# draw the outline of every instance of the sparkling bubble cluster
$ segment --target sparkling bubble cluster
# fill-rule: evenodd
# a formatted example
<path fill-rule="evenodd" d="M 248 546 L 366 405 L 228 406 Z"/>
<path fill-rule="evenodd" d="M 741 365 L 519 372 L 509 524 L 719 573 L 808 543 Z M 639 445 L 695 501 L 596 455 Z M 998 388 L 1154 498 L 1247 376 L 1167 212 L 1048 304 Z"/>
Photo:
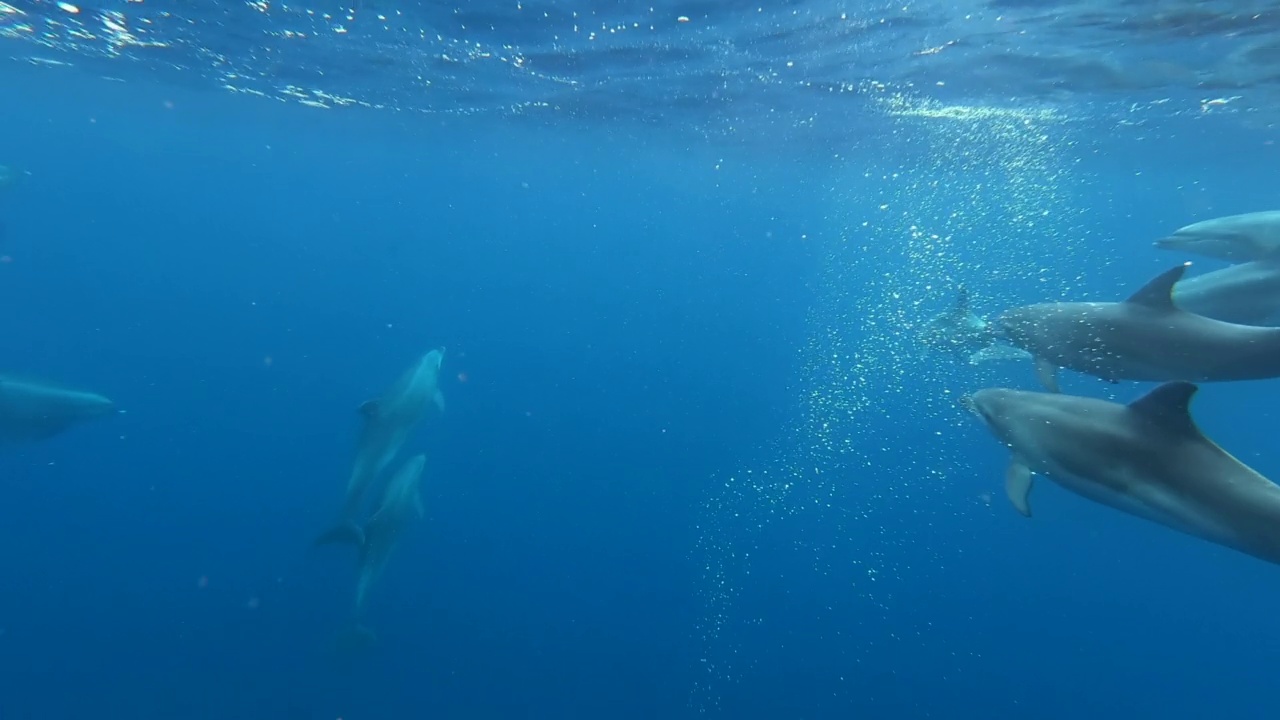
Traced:
<path fill-rule="evenodd" d="M 717 481 L 705 505 L 696 557 L 704 565 L 701 678 L 691 697 L 695 709 L 714 711 L 727 687 L 750 675 L 757 659 L 743 655 L 737 637 L 750 627 L 770 620 L 739 614 L 736 603 L 743 590 L 767 581 L 752 561 L 761 549 L 783 542 L 802 547 L 807 566 L 790 575 L 839 576 L 848 592 L 839 605 L 886 634 L 926 641 L 928 622 L 921 617 L 916 628 L 904 628 L 894 598 L 905 584 L 918 585 L 943 568 L 953 549 L 929 541 L 933 520 L 982 505 L 956 503 L 952 480 L 968 472 L 964 449 L 974 435 L 957 398 L 1005 373 L 1031 373 L 1030 365 L 973 366 L 925 354 L 915 330 L 952 299 L 958 283 L 966 284 L 987 313 L 1015 303 L 1068 296 L 1078 284 L 1080 266 L 1108 262 L 1093 250 L 1073 195 L 1081 185 L 1069 119 L 1055 112 L 948 106 L 894 94 L 880 106 L 891 121 L 894 153 L 848 159 L 831 194 L 831 225 L 825 235 L 817 294 L 807 320 L 808 340 L 798 351 L 799 379 L 792 420 L 760 460 Z M 872 650 L 864 638 L 862 647 L 838 648 L 854 665 Z"/>

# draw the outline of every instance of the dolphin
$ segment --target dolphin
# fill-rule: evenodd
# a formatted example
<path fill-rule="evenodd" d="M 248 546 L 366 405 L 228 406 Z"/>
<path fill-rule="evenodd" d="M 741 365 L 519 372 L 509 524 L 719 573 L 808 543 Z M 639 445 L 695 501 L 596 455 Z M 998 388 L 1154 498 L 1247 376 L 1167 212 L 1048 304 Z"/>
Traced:
<path fill-rule="evenodd" d="M 1183 264 L 1163 273 L 1123 302 L 1066 302 L 1037 304 L 1005 311 L 997 320 L 998 328 L 1011 343 L 1035 355 L 1037 373 L 1046 390 L 1058 392 L 1057 369 L 1062 366 L 1115 383 L 1121 380 L 1154 381 L 1235 381 L 1280 377 L 1280 328 L 1246 326 L 1216 320 L 1179 309 L 1173 302 L 1172 291 L 1189 264 Z"/>
<path fill-rule="evenodd" d="M 1280 257 L 1237 264 L 1180 281 L 1174 286 L 1173 295 L 1175 304 L 1184 310 L 1222 321 L 1250 325 L 1275 325 L 1280 312 Z"/>
<path fill-rule="evenodd" d="M 362 616 L 370 587 L 378 579 L 403 532 L 411 520 L 421 517 L 424 513 L 419 489 L 426 458 L 420 454 L 412 457 L 399 469 L 388 483 L 379 506 L 363 528 L 360 546 L 359 571 L 356 593 L 356 611 L 357 619 Z"/>
<path fill-rule="evenodd" d="M 1280 565 L 1280 487 L 1227 453 L 1199 430 L 1189 412 L 1189 404 L 1198 388 L 1194 384 L 1178 381 L 1163 384 L 1128 405 L 1090 398 L 998 388 L 979 389 L 965 402 L 1012 452 L 1005 476 L 1005 492 L 1018 513 L 1030 517 L 1029 497 L 1034 473 L 1045 475 L 1067 489 L 1092 501 Z"/>
<path fill-rule="evenodd" d="M 934 350 L 975 365 L 984 362 L 1006 360 L 1031 360 L 1031 355 L 1023 350 L 1001 344 L 995 330 L 986 319 L 978 315 L 972 310 L 968 290 L 963 286 L 959 286 L 954 306 L 926 321 L 920 336 L 922 342 Z"/>
<path fill-rule="evenodd" d="M 1222 217 L 1203 221 L 1182 227 L 1170 235 L 1154 242 L 1157 249 L 1178 250 L 1235 263 L 1262 259 L 1276 254 L 1280 247 L 1280 210 L 1249 213 Z"/>
<path fill-rule="evenodd" d="M 49 384 L 0 375 L 0 443 L 22 442 L 43 440 L 59 434 L 78 423 L 111 413 L 115 410 L 112 401 L 98 394 L 68 389 Z"/>
<path fill-rule="evenodd" d="M 444 399 L 439 387 L 440 372 L 445 350 L 440 348 L 428 352 L 409 368 L 381 398 L 365 402 L 359 407 L 364 423 L 357 447 L 355 459 L 347 487 L 343 510 L 339 523 L 316 540 L 316 544 L 357 540 L 360 532 L 356 522 L 361 512 L 365 495 L 383 469 L 390 463 L 426 412 L 429 405 L 433 403 L 440 412 L 444 412 Z"/>

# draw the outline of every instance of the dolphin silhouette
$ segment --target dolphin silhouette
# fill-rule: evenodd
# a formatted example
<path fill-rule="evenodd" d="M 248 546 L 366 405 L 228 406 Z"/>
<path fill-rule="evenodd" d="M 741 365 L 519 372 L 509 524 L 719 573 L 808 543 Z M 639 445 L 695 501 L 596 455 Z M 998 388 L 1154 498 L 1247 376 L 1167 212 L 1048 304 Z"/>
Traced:
<path fill-rule="evenodd" d="M 1124 302 L 1069 302 L 1036 304 L 1006 311 L 995 321 L 1006 340 L 1036 356 L 1037 373 L 1046 389 L 1058 392 L 1057 368 L 1065 367 L 1113 382 L 1124 380 L 1155 381 L 1233 381 L 1280 377 L 1280 328 L 1246 326 L 1215 320 L 1177 308 L 1172 298 L 1173 286 L 1181 279 L 1188 265 L 1180 265 L 1158 276 Z"/>
<path fill-rule="evenodd" d="M 378 508 L 365 525 L 360 541 L 359 569 L 355 606 L 357 619 L 362 617 L 370 588 L 382 573 L 392 552 L 398 543 L 404 530 L 412 519 L 420 517 L 424 514 L 419 489 L 426 458 L 420 454 L 412 457 L 399 469 L 388 483 Z"/>
<path fill-rule="evenodd" d="M 315 544 L 358 541 L 360 534 L 358 522 L 366 493 L 384 468 L 391 462 L 432 403 L 443 413 L 444 399 L 439 387 L 440 371 L 444 355 L 444 347 L 425 354 L 397 380 L 395 384 L 379 399 L 366 402 L 359 407 L 364 421 L 351 474 L 349 478 L 341 517 L 338 524 L 318 537 Z"/>
<path fill-rule="evenodd" d="M 73 425 L 114 412 L 113 402 L 99 394 L 62 388 L 54 385 L 0 375 L 0 443 L 38 441 L 58 435 Z"/>
<path fill-rule="evenodd" d="M 1030 354 L 1020 349 L 1001 344 L 994 327 L 984 318 L 978 315 L 972 310 L 969 293 L 963 285 L 957 289 L 956 301 L 951 307 L 928 320 L 924 325 L 920 334 L 921 341 L 932 350 L 975 365 L 985 362 L 1008 360 L 1031 360 Z"/>
<path fill-rule="evenodd" d="M 1235 263 L 1262 259 L 1276 254 L 1280 247 L 1280 211 L 1264 211 L 1220 217 L 1203 221 L 1182 227 L 1170 235 L 1154 242 L 1159 249 L 1178 250 Z"/>
<path fill-rule="evenodd" d="M 1280 487 L 1228 454 L 1198 429 L 1188 410 L 1198 386 L 1184 381 L 1161 385 L 1128 405 L 1084 397 L 998 388 L 980 389 L 965 402 L 1012 452 L 1005 476 L 1005 492 L 1017 511 L 1029 517 L 1033 473 L 1045 475 L 1067 489 L 1093 501 L 1280 565 Z"/>
<path fill-rule="evenodd" d="M 1173 297 L 1176 305 L 1186 311 L 1227 322 L 1249 325 L 1274 325 L 1280 310 L 1280 257 L 1231 265 L 1211 272 L 1183 279 L 1174 286 Z"/>

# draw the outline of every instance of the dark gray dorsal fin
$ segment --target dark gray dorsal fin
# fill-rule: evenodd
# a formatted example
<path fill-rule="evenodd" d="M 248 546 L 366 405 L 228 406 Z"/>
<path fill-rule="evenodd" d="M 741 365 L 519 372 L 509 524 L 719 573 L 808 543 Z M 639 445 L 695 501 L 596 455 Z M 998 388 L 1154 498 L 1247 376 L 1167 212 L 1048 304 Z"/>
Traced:
<path fill-rule="evenodd" d="M 374 399 L 375 400 L 369 400 L 361 404 L 359 408 L 361 415 L 367 418 L 374 418 L 378 413 L 379 407 L 378 400 Z"/>
<path fill-rule="evenodd" d="M 968 290 L 964 285 L 959 285 L 957 292 L 957 296 L 955 309 L 958 314 L 963 315 L 970 315 L 970 298 Z"/>
<path fill-rule="evenodd" d="M 1165 309 L 1172 310 L 1176 309 L 1172 296 L 1173 288 L 1176 283 L 1181 280 L 1190 264 L 1189 262 L 1175 267 L 1163 273 L 1150 281 L 1124 302 L 1137 304 L 1156 309 Z"/>
<path fill-rule="evenodd" d="M 1151 421 L 1169 430 L 1188 435 L 1201 436 L 1200 432 L 1189 412 L 1189 404 L 1198 389 L 1197 385 L 1182 381 L 1176 381 L 1163 384 L 1128 404 L 1131 409 Z"/>

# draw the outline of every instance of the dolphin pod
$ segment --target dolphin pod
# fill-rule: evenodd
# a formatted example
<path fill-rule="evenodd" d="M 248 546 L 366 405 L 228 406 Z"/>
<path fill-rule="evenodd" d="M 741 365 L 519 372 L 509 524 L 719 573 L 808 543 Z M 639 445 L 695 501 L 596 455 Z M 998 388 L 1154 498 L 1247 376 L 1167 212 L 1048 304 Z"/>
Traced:
<path fill-rule="evenodd" d="M 62 433 L 74 425 L 115 412 L 112 400 L 94 393 L 63 388 L 54 385 L 0 375 L 0 444 L 37 441 L 46 439 Z"/>
<path fill-rule="evenodd" d="M 1280 327 L 1265 327 L 1280 316 L 1280 210 L 1212 219 L 1190 225 L 1155 243 L 1158 248 L 1183 251 L 1227 261 L 1231 266 L 1183 280 L 1188 263 L 1166 270 L 1122 302 L 1049 302 L 1008 309 L 993 322 L 997 335 L 1034 356 L 1038 376 L 1047 393 L 997 387 L 981 389 L 965 397 L 964 403 L 1011 452 L 1004 483 L 1007 497 L 1018 513 L 1030 517 L 1033 476 L 1042 474 L 1072 492 L 1103 505 L 1275 564 L 1280 564 L 1280 487 L 1222 449 L 1199 430 L 1188 409 L 1200 382 L 1259 380 L 1280 377 Z M 1057 369 L 1068 368 L 1115 383 L 1126 379 L 1163 383 L 1128 405 L 1058 392 Z"/>
<path fill-rule="evenodd" d="M 417 453 L 400 466 L 387 482 L 372 514 L 364 519 L 365 501 L 382 473 L 394 460 L 432 406 L 441 414 L 444 410 L 444 399 L 440 388 L 441 372 L 445 350 L 439 347 L 424 354 L 398 378 L 394 384 L 377 399 L 366 402 L 359 407 L 363 423 L 357 444 L 352 470 L 348 480 L 339 522 L 315 539 L 314 544 L 349 543 L 358 549 L 354 624 L 339 634 L 338 647 L 345 650 L 356 650 L 375 642 L 375 636 L 363 623 L 369 590 L 381 575 L 404 530 L 412 519 L 423 514 L 419 488 L 425 464 L 425 456 Z"/>
<path fill-rule="evenodd" d="M 1005 480 L 1006 495 L 1019 513 L 1029 517 L 1033 473 L 1045 475 L 1067 489 L 1093 501 L 1280 565 L 1280 487 L 1227 453 L 1198 429 L 1187 407 L 1198 387 L 1188 382 L 1170 382 L 1126 405 L 1090 398 L 998 388 L 981 389 L 968 398 L 967 404 L 1012 452 Z"/>
<path fill-rule="evenodd" d="M 439 387 L 440 372 L 445 350 L 440 348 L 428 352 L 403 373 L 380 398 L 363 403 L 360 407 L 363 425 L 357 445 L 353 467 L 348 480 L 342 512 L 338 524 L 316 539 L 317 544 L 358 540 L 359 527 L 357 523 L 367 492 L 380 474 L 397 454 L 426 412 L 429 405 L 434 404 L 438 411 L 444 412 L 444 399 Z"/>
<path fill-rule="evenodd" d="M 1122 380 L 1157 381 L 1183 380 L 1209 382 L 1280 378 L 1280 328 L 1248 326 L 1216 320 L 1180 309 L 1173 302 L 1173 288 L 1187 270 L 1183 264 L 1162 273 L 1123 302 L 1068 302 L 1044 303 L 1006 310 L 996 321 L 999 328 L 1010 342 L 1035 356 L 1038 375 L 1046 389 L 1058 392 L 1057 371 L 1061 366 L 1114 382 Z"/>
<path fill-rule="evenodd" d="M 1276 255 L 1280 247 L 1280 210 L 1240 214 L 1210 219 L 1182 227 L 1167 236 L 1156 241 L 1156 247 L 1168 250 L 1179 250 L 1206 257 L 1237 263 L 1258 260 Z"/>

